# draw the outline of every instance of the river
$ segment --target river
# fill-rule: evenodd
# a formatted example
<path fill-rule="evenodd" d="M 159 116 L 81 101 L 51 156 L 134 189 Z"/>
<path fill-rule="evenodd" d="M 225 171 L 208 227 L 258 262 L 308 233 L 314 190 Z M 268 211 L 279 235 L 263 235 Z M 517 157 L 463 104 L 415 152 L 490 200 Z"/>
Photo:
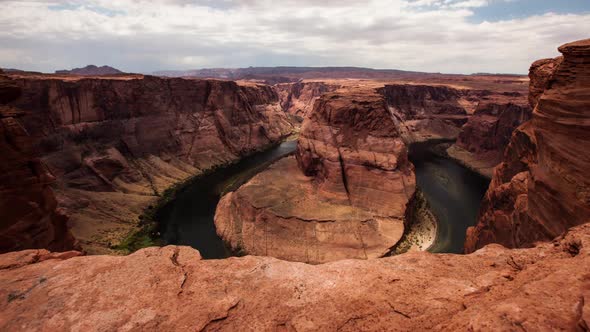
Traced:
<path fill-rule="evenodd" d="M 287 141 L 268 150 L 248 157 L 237 163 L 215 171 L 196 180 L 189 186 L 177 194 L 176 199 L 157 212 L 162 239 L 166 244 L 185 245 L 198 249 L 204 259 L 217 259 L 229 257 L 231 254 L 216 233 L 214 222 L 215 209 L 222 193 L 236 189 L 271 163 L 295 151 L 297 141 Z M 440 253 L 444 252 L 458 253 L 462 251 L 466 228 L 475 224 L 480 202 L 487 188 L 489 181 L 451 160 L 431 153 L 429 144 L 413 144 L 410 149 L 410 160 L 416 165 L 417 184 L 422 190 L 433 212 L 439 221 L 436 241 L 429 251 Z"/>

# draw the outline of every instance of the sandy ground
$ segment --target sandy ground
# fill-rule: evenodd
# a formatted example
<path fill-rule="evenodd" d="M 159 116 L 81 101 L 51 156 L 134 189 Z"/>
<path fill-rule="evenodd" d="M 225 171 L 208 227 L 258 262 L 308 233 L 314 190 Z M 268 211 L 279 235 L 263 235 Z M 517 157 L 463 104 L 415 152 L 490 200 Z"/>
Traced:
<path fill-rule="evenodd" d="M 426 251 L 435 243 L 437 231 L 437 222 L 436 218 L 430 210 L 421 192 L 417 192 L 416 210 L 414 219 L 411 225 L 395 248 L 392 254 L 395 255 L 415 251 Z"/>

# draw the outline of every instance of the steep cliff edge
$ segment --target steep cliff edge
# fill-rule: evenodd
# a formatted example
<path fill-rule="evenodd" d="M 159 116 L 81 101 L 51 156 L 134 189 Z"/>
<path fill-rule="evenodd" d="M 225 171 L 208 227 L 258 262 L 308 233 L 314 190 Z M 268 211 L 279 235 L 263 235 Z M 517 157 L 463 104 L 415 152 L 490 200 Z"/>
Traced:
<path fill-rule="evenodd" d="M 530 101 L 534 109 L 532 120 L 522 126 L 513 134 L 501 165 L 496 168 L 492 182 L 483 202 L 477 226 L 468 230 L 465 251 L 471 252 L 489 243 L 499 243 L 509 248 L 528 247 L 539 241 L 552 239 L 573 226 L 588 222 L 590 218 L 590 181 L 587 175 L 590 168 L 590 156 L 586 148 L 590 145 L 590 39 L 560 46 L 563 57 L 535 62 L 531 68 L 531 90 Z"/>
<path fill-rule="evenodd" d="M 480 174 L 491 178 L 493 168 L 500 163 L 503 150 L 507 146 L 511 133 L 521 124 L 530 118 L 531 110 L 524 95 L 515 91 L 497 91 L 457 88 L 441 85 L 423 85 L 389 84 L 379 90 L 386 98 L 389 109 L 396 119 L 405 141 L 409 143 L 431 140 L 456 140 L 456 144 L 452 145 L 447 152 L 449 156 Z"/>
<path fill-rule="evenodd" d="M 370 89 L 354 89 L 322 95 L 315 104 L 314 109 L 304 123 L 300 135 L 296 156 L 281 160 L 237 190 L 223 197 L 218 205 L 215 220 L 218 234 L 234 249 L 250 254 L 265 255 L 291 260 L 318 263 L 347 258 L 374 258 L 383 256 L 398 242 L 403 233 L 406 207 L 415 190 L 415 177 L 412 164 L 407 160 L 407 149 L 387 108 L 383 96 Z"/>
<path fill-rule="evenodd" d="M 386 331 L 390 330 L 417 331 L 431 330 L 438 331 L 587 330 L 590 322 L 590 280 L 587 273 L 590 262 L 590 225 L 582 225 L 561 238 L 533 249 L 509 250 L 497 245 L 491 245 L 471 255 L 437 255 L 421 252 L 374 260 L 347 260 L 320 265 L 287 262 L 268 257 L 248 257 L 219 260 L 201 260 L 198 251 L 187 247 L 147 248 L 125 257 L 107 256 L 74 257 L 76 252 L 52 254 L 42 250 L 31 250 L 0 255 L 0 331 L 31 330 L 59 331 L 66 330 L 101 331 L 124 330 L 159 331 L 232 331 L 241 330 L 264 331 Z"/>
<path fill-rule="evenodd" d="M 279 96 L 283 109 L 289 113 L 298 116 L 302 119 L 306 117 L 313 109 L 315 101 L 323 94 L 336 91 L 342 85 L 319 81 L 301 81 L 303 82 L 275 84 L 274 88 Z"/>
<path fill-rule="evenodd" d="M 63 251 L 75 248 L 75 242 L 67 227 L 67 217 L 62 210 L 57 208 L 57 201 L 50 185 L 56 181 L 45 165 L 39 158 L 34 140 L 22 125 L 22 118 L 26 112 L 19 109 L 5 105 L 21 96 L 22 91 L 13 81 L 4 76 L 0 76 L 0 151 L 2 155 L 2 161 L 0 165 L 0 210 L 2 214 L 0 222 L 0 252 L 4 252 L 39 247 L 55 251 Z"/>
<path fill-rule="evenodd" d="M 64 76 L 14 76 L 14 81 L 22 90 L 22 95 L 9 105 L 25 111 L 21 119 L 22 125 L 39 147 L 39 155 L 57 181 L 56 188 L 60 205 L 68 210 L 73 234 L 89 253 L 107 252 L 110 245 L 115 244 L 137 224 L 139 214 L 170 186 L 209 169 L 232 162 L 276 142 L 294 129 L 279 105 L 278 95 L 268 86 L 208 80 L 165 79 L 147 76 L 125 76 L 114 78 L 79 78 Z"/>

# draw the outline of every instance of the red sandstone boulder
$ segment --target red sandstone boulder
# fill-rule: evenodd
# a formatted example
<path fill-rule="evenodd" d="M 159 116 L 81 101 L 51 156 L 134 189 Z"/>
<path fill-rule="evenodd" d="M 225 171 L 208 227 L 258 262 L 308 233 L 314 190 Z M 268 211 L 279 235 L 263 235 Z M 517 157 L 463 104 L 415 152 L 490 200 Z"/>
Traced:
<path fill-rule="evenodd" d="M 498 243 L 512 248 L 532 246 L 536 241 L 548 240 L 557 236 L 573 226 L 587 222 L 590 218 L 590 183 L 587 174 L 590 164 L 590 157 L 586 149 L 590 144 L 590 127 L 588 123 L 590 116 L 590 40 L 584 40 L 559 47 L 565 57 L 556 59 L 551 63 L 546 61 L 535 63 L 531 69 L 531 103 L 537 101 L 531 122 L 520 127 L 513 135 L 504 157 L 504 162 L 496 168 L 492 182 L 483 202 L 477 226 L 469 230 L 465 246 L 465 252 L 471 252 L 489 243 Z M 546 87 L 542 95 L 538 96 L 537 87 Z M 551 74 L 546 71 L 552 68 L 555 70 Z M 536 74 L 542 75 L 537 79 Z"/>

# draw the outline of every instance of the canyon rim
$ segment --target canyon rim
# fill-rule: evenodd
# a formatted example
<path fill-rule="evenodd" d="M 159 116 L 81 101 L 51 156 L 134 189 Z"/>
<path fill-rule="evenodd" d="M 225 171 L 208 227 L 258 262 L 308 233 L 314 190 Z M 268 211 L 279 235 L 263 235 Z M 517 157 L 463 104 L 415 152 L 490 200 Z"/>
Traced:
<path fill-rule="evenodd" d="M 565 1 L 561 7 L 525 0 L 501 1 L 374 1 L 366 4 L 286 1 L 279 6 L 263 1 L 122 1 L 115 3 L 76 0 L 71 2 L 1 1 L 0 9 L 0 39 L 7 42 L 0 55 L 0 121 L 0 331 L 590 331 L 590 42 L 580 31 L 590 31 L 590 5 Z M 37 24 L 22 27 L 23 16 Z"/>

